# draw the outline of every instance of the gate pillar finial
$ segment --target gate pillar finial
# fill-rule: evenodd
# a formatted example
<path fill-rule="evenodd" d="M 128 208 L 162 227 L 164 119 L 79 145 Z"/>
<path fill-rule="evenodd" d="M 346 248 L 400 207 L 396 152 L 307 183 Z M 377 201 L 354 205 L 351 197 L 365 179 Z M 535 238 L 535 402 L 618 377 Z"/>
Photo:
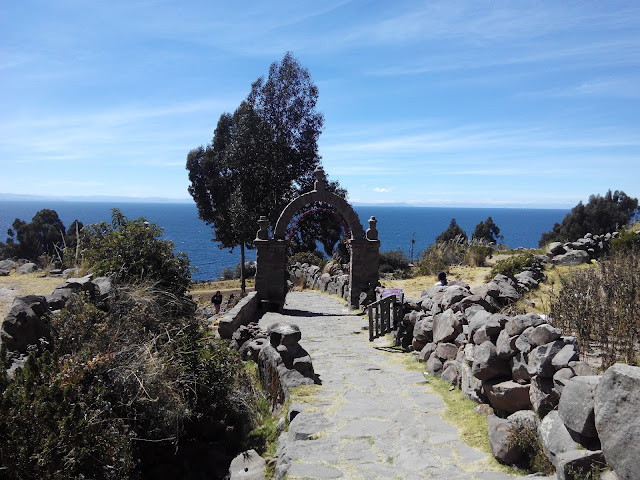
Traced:
<path fill-rule="evenodd" d="M 322 191 L 326 190 L 326 178 L 325 173 L 322 167 L 318 166 L 314 171 L 314 175 L 316 178 L 316 180 L 314 184 L 314 190 L 318 191 Z"/>
<path fill-rule="evenodd" d="M 256 235 L 256 240 L 268 240 L 269 238 L 268 227 L 268 221 L 265 215 L 261 216 L 260 217 L 258 221 L 259 229 Z"/>

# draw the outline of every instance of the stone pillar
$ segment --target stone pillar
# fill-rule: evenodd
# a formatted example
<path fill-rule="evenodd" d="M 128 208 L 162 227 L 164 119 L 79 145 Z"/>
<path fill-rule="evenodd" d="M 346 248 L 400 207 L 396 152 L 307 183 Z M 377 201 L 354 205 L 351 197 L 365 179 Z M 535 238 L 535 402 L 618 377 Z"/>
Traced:
<path fill-rule="evenodd" d="M 285 241 L 272 239 L 263 239 L 257 238 L 255 241 L 257 252 L 257 268 L 255 280 L 255 289 L 261 301 L 270 303 L 269 308 L 280 309 L 284 304 L 287 291 L 286 274 L 287 250 Z"/>
<path fill-rule="evenodd" d="M 356 239 L 351 239 L 351 263 L 349 283 L 350 288 L 349 299 L 350 307 L 355 309 L 359 308 L 359 298 L 361 293 L 377 286 L 378 280 L 379 254 L 380 240 Z"/>

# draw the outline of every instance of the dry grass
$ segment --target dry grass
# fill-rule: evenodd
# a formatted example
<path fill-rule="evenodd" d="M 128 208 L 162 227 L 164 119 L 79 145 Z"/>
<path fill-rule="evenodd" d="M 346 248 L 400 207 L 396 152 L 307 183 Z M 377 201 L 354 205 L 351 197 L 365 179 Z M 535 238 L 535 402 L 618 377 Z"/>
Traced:
<path fill-rule="evenodd" d="M 192 296 L 193 300 L 199 305 L 209 304 L 214 293 L 219 290 L 223 296 L 223 305 L 227 298 L 232 294 L 237 297 L 240 295 L 240 279 L 235 279 L 233 280 L 228 280 L 214 281 L 195 284 L 193 285 L 187 294 Z M 255 282 L 253 278 L 246 279 L 246 289 L 247 293 L 253 291 Z"/>
<path fill-rule="evenodd" d="M 14 298 L 19 296 L 32 295 L 49 295 L 54 291 L 55 287 L 64 281 L 60 278 L 51 277 L 41 272 L 29 274 L 18 274 L 14 271 L 8 276 L 0 276 L 0 320 L 3 320 L 9 311 Z"/>
<path fill-rule="evenodd" d="M 417 299 L 421 297 L 421 291 L 429 289 L 438 281 L 435 275 L 431 276 L 421 276 L 407 279 L 393 280 L 380 280 L 385 288 L 402 288 L 406 297 Z M 491 267 L 479 267 L 458 266 L 449 268 L 448 280 L 457 280 L 468 284 L 471 286 L 478 286 L 486 283 L 484 279 Z"/>

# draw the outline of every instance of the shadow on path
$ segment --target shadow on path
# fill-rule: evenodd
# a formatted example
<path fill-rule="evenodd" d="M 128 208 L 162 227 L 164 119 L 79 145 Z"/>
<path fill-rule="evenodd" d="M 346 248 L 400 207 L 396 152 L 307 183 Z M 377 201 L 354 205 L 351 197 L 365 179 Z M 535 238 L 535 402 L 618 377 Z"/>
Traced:
<path fill-rule="evenodd" d="M 319 312 L 312 312 L 304 310 L 296 309 L 289 309 L 285 308 L 280 312 L 284 315 L 295 317 L 306 317 L 337 316 L 334 314 Z"/>

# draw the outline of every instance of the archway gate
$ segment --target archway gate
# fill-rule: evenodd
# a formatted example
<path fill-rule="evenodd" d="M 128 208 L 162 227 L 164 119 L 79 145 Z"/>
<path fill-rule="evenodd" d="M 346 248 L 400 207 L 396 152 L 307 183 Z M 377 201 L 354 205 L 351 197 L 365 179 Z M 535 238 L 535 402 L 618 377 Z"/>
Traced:
<path fill-rule="evenodd" d="M 273 237 L 269 236 L 268 220 L 263 216 L 258 220 L 259 228 L 255 242 L 257 250 L 257 267 L 255 287 L 260 300 L 280 309 L 285 301 L 287 290 L 286 266 L 287 262 L 287 245 L 286 238 L 287 228 L 292 219 L 304 206 L 317 202 L 321 202 L 333 206 L 344 219 L 348 226 L 351 234 L 348 240 L 351 248 L 351 254 L 349 274 L 349 303 L 352 308 L 358 308 L 360 294 L 377 285 L 378 279 L 379 251 L 380 246 L 375 217 L 369 218 L 369 228 L 364 232 L 358 216 L 349 203 L 334 193 L 326 190 L 326 179 L 323 169 L 319 166 L 314 172 L 316 179 L 313 190 L 294 199 L 282 212 L 273 231 Z"/>

